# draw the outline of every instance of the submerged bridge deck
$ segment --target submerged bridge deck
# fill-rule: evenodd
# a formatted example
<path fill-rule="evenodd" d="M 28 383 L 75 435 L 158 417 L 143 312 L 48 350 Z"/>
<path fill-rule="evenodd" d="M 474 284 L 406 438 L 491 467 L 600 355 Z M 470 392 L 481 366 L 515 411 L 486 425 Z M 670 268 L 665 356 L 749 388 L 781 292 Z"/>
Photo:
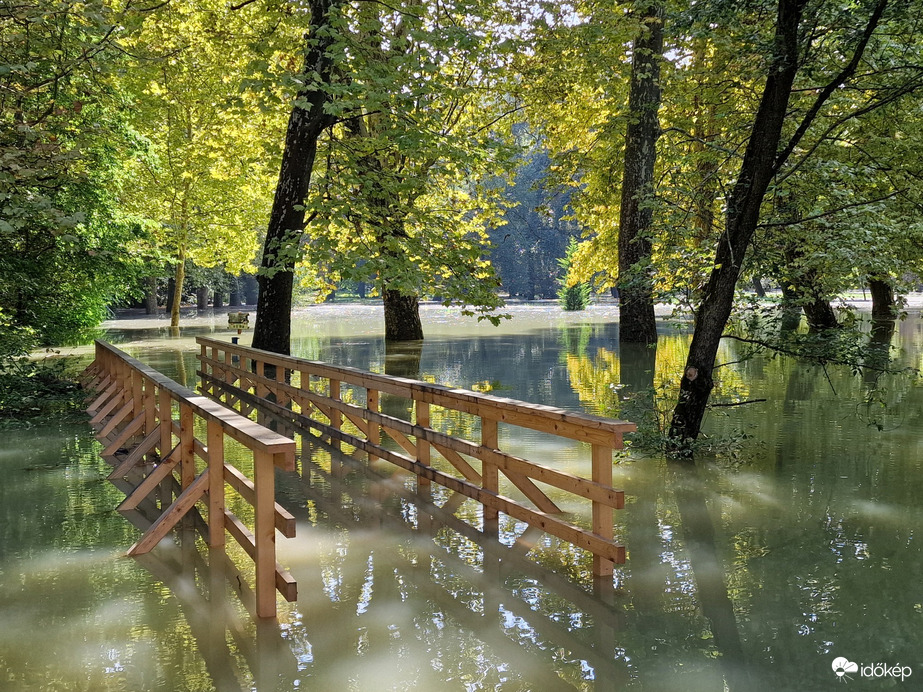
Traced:
<path fill-rule="evenodd" d="M 432 482 L 480 503 L 482 530 L 495 533 L 501 512 L 522 526 L 520 534 L 544 532 L 591 552 L 594 576 L 611 576 L 613 564 L 625 561 L 625 548 L 613 539 L 613 511 L 624 506 L 624 494 L 612 487 L 612 453 L 622 447 L 622 435 L 635 429 L 633 424 L 474 392 L 275 354 L 211 339 L 199 338 L 201 390 L 216 402 L 180 386 L 108 344 L 97 341 L 96 359 L 86 373 L 86 386 L 99 392 L 89 409 L 104 445 L 103 456 L 116 466 L 110 478 L 119 479 L 140 471 L 140 479 L 120 509 L 131 509 L 156 491 L 160 517 L 130 550 L 130 555 L 148 551 L 186 515 L 206 509 L 209 545 L 223 545 L 227 532 L 255 561 L 256 615 L 274 617 L 276 588 L 290 601 L 296 597 L 295 582 L 275 559 L 275 530 L 294 536 L 294 518 L 274 501 L 273 466 L 293 470 L 295 442 L 262 425 L 269 422 L 311 433 L 343 451 L 364 453 L 370 462 L 387 462 L 416 475 L 418 492 L 427 493 Z M 591 447 L 590 478 L 558 470 L 501 450 L 499 426 L 523 428 L 586 443 Z M 224 458 L 225 435 L 253 453 L 253 481 Z M 232 490 L 254 506 L 253 530 L 227 509 L 225 494 Z M 462 434 L 453 434 L 445 421 L 464 421 Z M 465 438 L 480 435 L 479 443 Z"/>

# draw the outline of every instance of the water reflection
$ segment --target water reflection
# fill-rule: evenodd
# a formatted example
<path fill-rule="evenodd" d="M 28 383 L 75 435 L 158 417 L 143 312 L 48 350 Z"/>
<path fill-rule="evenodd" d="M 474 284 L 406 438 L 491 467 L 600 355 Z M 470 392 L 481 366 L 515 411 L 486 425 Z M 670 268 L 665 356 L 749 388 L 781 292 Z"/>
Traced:
<path fill-rule="evenodd" d="M 617 570 L 614 585 L 594 592 L 584 555 L 540 534 L 501 521 L 495 538 L 477 529 L 478 507 L 437 489 L 421 496 L 405 476 L 311 443 L 302 445 L 302 474 L 280 477 L 284 502 L 299 519 L 298 539 L 278 543 L 299 581 L 301 601 L 282 608 L 277 628 L 262 638 L 219 562 L 200 546 L 201 557 L 177 563 L 187 544 L 157 548 L 165 568 L 118 558 L 138 532 L 112 511 L 122 497 L 104 478 L 108 471 L 86 430 L 78 428 L 2 432 L 0 504 L 0 677 L 12 689 L 237 689 L 388 689 L 825 689 L 835 682 L 829 663 L 838 655 L 860 662 L 903 663 L 923 675 L 918 633 L 923 623 L 923 550 L 918 539 L 923 531 L 923 387 L 911 377 L 855 375 L 846 368 L 815 368 L 780 358 L 741 359 L 733 344 L 721 353 L 722 397 L 766 398 L 767 402 L 708 415 L 706 434 L 740 441 L 736 457 L 703 458 L 693 471 L 676 472 L 663 459 L 631 457 L 615 466 L 616 484 L 626 489 L 627 509 L 617 514 L 616 534 L 628 548 L 628 562 Z M 577 410 L 623 412 L 629 392 L 669 393 L 684 362 L 687 334 L 663 333 L 656 351 L 619 349 L 617 323 L 606 307 L 567 317 L 554 307 L 516 307 L 514 320 L 495 331 L 428 305 L 423 312 L 430 330 L 418 354 L 399 358 L 426 379 Z M 294 349 L 299 355 L 385 372 L 392 368 L 375 309 L 317 306 L 296 323 Z M 174 378 L 194 379 L 194 334 L 224 334 L 224 323 L 201 318 L 169 340 L 157 320 L 117 332 L 131 353 Z M 875 325 L 867 338 L 893 366 L 920 365 L 923 322 L 916 316 L 898 324 Z M 580 473 L 584 451 L 529 434 L 510 440 L 501 428 L 501 443 L 515 453 Z M 469 421 L 433 409 L 433 422 L 478 439 Z M 270 664 L 252 669 L 264 655 Z"/>

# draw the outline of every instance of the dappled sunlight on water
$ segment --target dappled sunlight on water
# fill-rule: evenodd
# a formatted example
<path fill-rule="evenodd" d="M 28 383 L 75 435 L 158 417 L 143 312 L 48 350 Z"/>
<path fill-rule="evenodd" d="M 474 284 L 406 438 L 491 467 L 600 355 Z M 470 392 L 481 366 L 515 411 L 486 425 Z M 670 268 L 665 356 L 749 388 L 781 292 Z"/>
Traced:
<path fill-rule="evenodd" d="M 496 536 L 483 533 L 479 507 L 435 486 L 421 496 L 407 474 L 299 438 L 299 473 L 278 475 L 278 497 L 299 521 L 296 539 L 277 538 L 280 560 L 299 581 L 299 601 L 280 605 L 279 623 L 257 625 L 245 611 L 246 594 L 227 555 L 205 549 L 191 528 L 138 561 L 119 557 L 139 532 L 113 510 L 123 496 L 104 479 L 109 470 L 85 426 L 6 431 L 0 451 L 0 689 L 258 690 L 481 690 L 623 689 L 684 690 L 826 689 L 836 681 L 829 664 L 836 656 L 909 665 L 923 677 L 918 633 L 923 630 L 923 551 L 918 541 L 923 527 L 923 387 L 913 377 L 862 378 L 843 368 L 817 369 L 782 358 L 740 360 L 741 352 L 726 346 L 716 402 L 764 399 L 761 403 L 712 410 L 705 431 L 722 453 L 687 470 L 640 448 L 614 465 L 615 484 L 626 491 L 626 508 L 616 513 L 616 537 L 627 546 L 628 557 L 607 589 L 594 585 L 587 553 L 503 517 Z M 427 338 L 419 352 L 385 353 L 378 306 L 321 305 L 301 310 L 293 331 L 294 354 L 381 372 L 400 366 L 402 375 L 544 404 L 629 418 L 636 403 L 668 413 L 689 335 L 666 327 L 656 350 L 620 350 L 615 308 L 601 305 L 581 314 L 565 314 L 552 304 L 513 306 L 514 319 L 494 328 L 438 306 L 423 306 Z M 205 314 L 190 319 L 175 338 L 158 318 L 106 323 L 111 338 L 136 357 L 189 386 L 195 386 L 195 335 L 228 336 L 225 316 Z M 500 446 L 511 453 L 584 476 L 589 475 L 589 447 L 500 425 Z M 923 327 L 914 315 L 894 335 L 899 363 L 920 363 Z M 433 426 L 477 441 L 481 432 L 472 418 L 433 408 Z M 561 499 L 577 522 L 587 507 Z M 381 401 L 399 416 L 404 403 Z"/>

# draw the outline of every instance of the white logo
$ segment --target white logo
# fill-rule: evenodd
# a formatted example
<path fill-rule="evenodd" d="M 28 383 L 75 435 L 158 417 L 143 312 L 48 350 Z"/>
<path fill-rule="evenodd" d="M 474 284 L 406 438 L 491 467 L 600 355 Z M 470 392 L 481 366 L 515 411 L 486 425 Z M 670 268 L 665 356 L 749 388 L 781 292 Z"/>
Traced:
<path fill-rule="evenodd" d="M 850 661 L 844 657 L 836 657 L 832 663 L 832 668 L 839 681 L 845 682 L 854 678 L 847 673 L 859 673 L 861 677 L 877 679 L 890 678 L 899 679 L 903 682 L 906 678 L 911 676 L 912 670 L 910 666 L 892 665 L 884 663 L 864 664 L 859 664 Z"/>
<path fill-rule="evenodd" d="M 837 657 L 832 664 L 832 668 L 839 680 L 846 682 L 845 679 L 851 679 L 853 678 L 846 673 L 855 673 L 859 671 L 859 665 L 850 661 L 844 657 Z"/>

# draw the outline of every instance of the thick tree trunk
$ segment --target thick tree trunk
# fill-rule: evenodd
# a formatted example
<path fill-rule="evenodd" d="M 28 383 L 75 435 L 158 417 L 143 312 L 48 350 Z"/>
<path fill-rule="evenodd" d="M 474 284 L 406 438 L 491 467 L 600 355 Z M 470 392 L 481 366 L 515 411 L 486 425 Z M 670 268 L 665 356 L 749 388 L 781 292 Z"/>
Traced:
<path fill-rule="evenodd" d="M 798 48 L 799 28 L 805 0 L 779 0 L 775 38 L 775 49 L 738 178 L 728 200 L 726 227 L 717 245 L 713 268 L 697 313 L 696 326 L 685 368 L 681 376 L 680 393 L 671 422 L 670 434 L 674 453 L 688 453 L 689 444 L 698 437 L 713 383 L 713 369 L 720 341 L 732 309 L 734 293 L 746 253 L 759 219 L 760 209 L 768 187 L 775 173 L 783 123 L 798 67 Z"/>
<path fill-rule="evenodd" d="M 814 295 L 811 300 L 803 305 L 803 309 L 809 325 L 812 330 L 819 331 L 830 329 L 834 329 L 840 326 L 835 312 L 829 301 L 823 297 Z"/>
<path fill-rule="evenodd" d="M 869 288 L 872 299 L 872 315 L 873 319 L 893 320 L 895 318 L 896 302 L 893 287 L 889 282 L 876 277 L 869 279 Z"/>
<path fill-rule="evenodd" d="M 419 314 L 419 306 L 418 297 L 411 295 L 405 295 L 395 290 L 383 289 L 383 295 L 385 330 L 385 341 L 409 341 L 420 340 L 424 338 L 421 320 Z"/>
<path fill-rule="evenodd" d="M 258 280 L 260 287 L 252 347 L 284 354 L 289 354 L 290 344 L 293 275 L 300 240 L 304 232 L 304 201 L 309 187 L 319 137 L 334 120 L 323 108 L 330 98 L 326 87 L 331 83 L 332 59 L 328 53 L 334 39 L 330 14 L 340 0 L 310 0 L 311 24 L 305 57 L 304 75 L 314 77 L 306 79 L 306 85 L 299 93 L 289 119 L 281 166 L 263 252 Z"/>
<path fill-rule="evenodd" d="M 652 220 L 653 181 L 657 141 L 660 131 L 657 113 L 661 102 L 660 70 L 663 48 L 663 12 L 659 3 L 651 3 L 643 9 L 642 30 L 633 45 L 632 71 L 629 98 L 630 119 L 627 128 L 620 212 L 618 272 L 618 285 L 620 296 L 620 343 L 654 343 L 657 339 L 650 265 L 652 245 L 649 233 Z"/>
<path fill-rule="evenodd" d="M 185 277 L 185 254 L 184 249 L 181 249 L 175 269 L 173 292 L 173 296 L 170 310 L 171 320 L 170 326 L 174 329 L 179 328 L 181 301 L 182 303 L 182 290 Z"/>
<path fill-rule="evenodd" d="M 157 313 L 157 292 L 158 278 L 153 276 L 145 279 L 145 286 L 144 305 L 146 314 L 151 315 Z"/>
<path fill-rule="evenodd" d="M 754 290 L 758 297 L 762 298 L 766 297 L 766 293 L 764 288 L 760 277 L 753 277 L 753 284 Z"/>
<path fill-rule="evenodd" d="M 197 310 L 203 310 L 207 309 L 208 303 L 208 298 L 209 290 L 207 286 L 203 286 L 196 289 Z"/>
<path fill-rule="evenodd" d="M 175 278 L 171 276 L 167 281 L 166 296 L 166 311 L 168 314 L 172 313 L 172 307 L 174 303 L 175 293 Z"/>
<path fill-rule="evenodd" d="M 224 296 L 223 292 L 219 290 L 215 290 L 213 296 L 213 307 L 216 309 L 221 309 L 223 306 L 223 300 Z"/>

